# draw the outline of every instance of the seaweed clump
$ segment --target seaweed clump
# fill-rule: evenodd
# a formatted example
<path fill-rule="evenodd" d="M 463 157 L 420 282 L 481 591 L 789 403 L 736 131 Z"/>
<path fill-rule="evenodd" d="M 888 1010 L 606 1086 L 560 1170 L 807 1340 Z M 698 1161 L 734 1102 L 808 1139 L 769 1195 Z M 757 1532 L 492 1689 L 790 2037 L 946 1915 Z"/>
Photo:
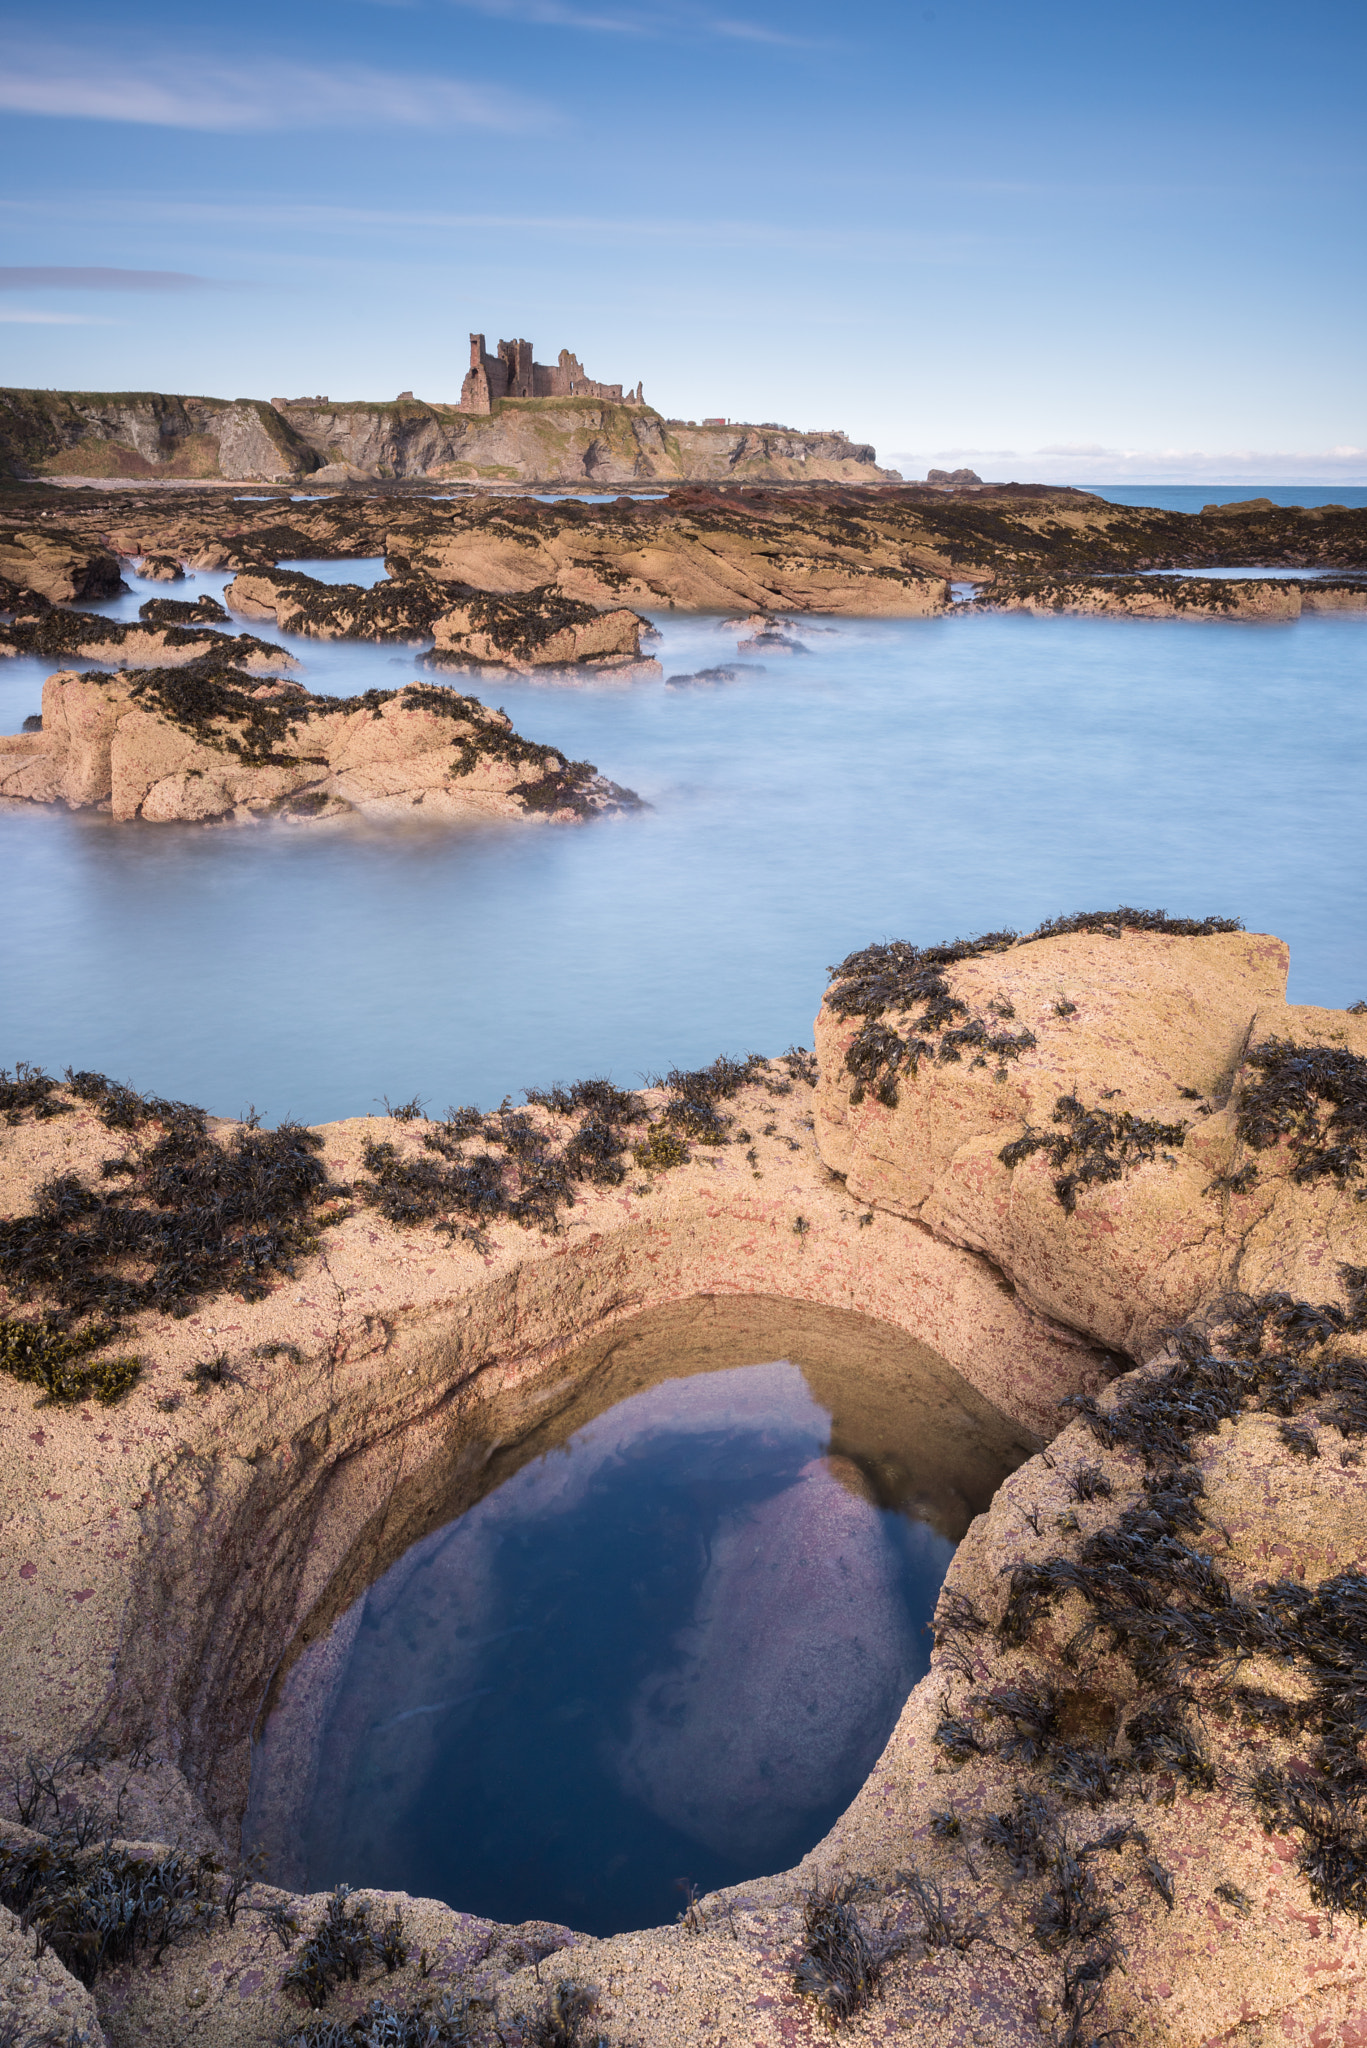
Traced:
<path fill-rule="evenodd" d="M 366 2012 L 348 2022 L 330 2018 L 312 2018 L 287 2037 L 286 2048 L 468 2048 L 474 2048 L 477 2037 L 471 2003 L 448 1992 L 435 2007 L 396 2007 L 381 1999 L 372 2000 Z"/>
<path fill-rule="evenodd" d="M 1275 1037 L 1248 1052 L 1245 1062 L 1260 1078 L 1245 1083 L 1239 1097 L 1236 1126 L 1239 1137 L 1257 1152 L 1287 1139 L 1292 1160 L 1291 1179 L 1301 1185 L 1332 1177 L 1342 1187 L 1364 1177 L 1364 1156 L 1367 1152 L 1367 1058 L 1340 1047 L 1302 1046 Z M 1357 1200 L 1367 1200 L 1366 1186 L 1357 1189 Z"/>
<path fill-rule="evenodd" d="M 775 1096 L 790 1093 L 796 1079 L 811 1085 L 811 1055 L 795 1046 L 774 1062 L 754 1053 L 739 1061 L 724 1055 L 698 1071 L 675 1069 L 650 1083 L 667 1091 L 664 1104 L 653 1117 L 642 1096 L 600 1077 L 526 1092 L 529 1106 L 544 1113 L 539 1119 L 506 1101 L 489 1114 L 470 1106 L 449 1109 L 446 1118 L 429 1122 L 420 1142 L 427 1157 L 401 1152 L 391 1140 L 369 1140 L 362 1155 L 367 1178 L 356 1185 L 358 1198 L 401 1227 L 432 1221 L 436 1230 L 488 1250 L 487 1227 L 501 1220 L 550 1231 L 559 1229 L 562 1212 L 576 1203 L 576 1186 L 619 1187 L 626 1178 L 629 1158 L 646 1171 L 663 1171 L 689 1162 L 692 1145 L 717 1146 L 731 1142 L 731 1118 L 717 1106 L 753 1083 Z M 556 1127 L 559 1119 L 569 1120 L 569 1130 Z"/>
<path fill-rule="evenodd" d="M 369 1905 L 362 1900 L 353 1904 L 350 1886 L 338 1885 L 329 1896 L 322 1920 L 294 1955 L 281 1980 L 281 1987 L 301 1994 L 314 2010 L 323 2007 L 338 1986 L 346 1981 L 359 1982 L 363 1970 L 378 1963 L 391 1973 L 406 1961 L 409 1953 L 401 1912 L 396 1909 L 378 1929 L 372 1924 Z"/>
<path fill-rule="evenodd" d="M 147 1309 L 187 1317 L 204 1295 L 230 1287 L 248 1302 L 264 1298 L 274 1274 L 293 1274 L 295 1258 L 317 1248 L 320 1204 L 347 1191 L 328 1184 L 318 1135 L 289 1121 L 273 1131 L 239 1125 L 224 1142 L 210 1134 L 206 1112 L 187 1104 L 145 1096 L 98 1073 L 68 1074 L 66 1091 L 93 1106 L 106 1129 L 134 1134 L 132 1149 L 103 1163 L 100 1186 L 87 1186 L 74 1174 L 57 1175 L 38 1187 L 31 1212 L 0 1221 L 0 1275 L 15 1302 L 43 1304 L 40 1316 L 6 1319 L 0 1339 L 0 1365 L 17 1376 L 40 1384 L 51 1399 L 114 1398 L 136 1377 L 135 1360 L 81 1361 L 113 1341 L 126 1319 Z"/>
<path fill-rule="evenodd" d="M 821 2023 L 834 2031 L 865 2009 L 877 1998 L 884 1969 L 895 1951 L 890 1945 L 872 1942 L 862 1926 L 855 1903 L 863 1887 L 857 1879 L 815 1881 L 804 1899 L 802 1943 L 792 1974 L 793 1989 L 811 2002 Z"/>
<path fill-rule="evenodd" d="M 35 1936 L 40 1954 L 47 1947 L 87 1987 L 102 1973 L 149 1952 L 154 1965 L 172 1947 L 211 1927 L 219 1911 L 216 1878 L 218 1867 L 209 1856 L 191 1857 L 177 1849 L 160 1858 L 138 1857 L 110 1842 L 91 1850 L 80 1846 L 69 1832 L 32 1845 L 0 1844 L 0 1902 L 19 1917 L 21 1928 Z"/>
<path fill-rule="evenodd" d="M 1054 1183 L 1056 1196 L 1067 1214 L 1075 1214 L 1078 1192 L 1086 1187 L 1119 1181 L 1127 1169 L 1153 1160 L 1163 1147 L 1183 1144 L 1188 1125 L 1134 1117 L 1130 1112 L 1085 1107 L 1075 1096 L 1059 1097 L 1051 1120 L 1065 1128 L 1053 1135 L 1030 1130 L 1001 1149 L 997 1157 L 1011 1170 L 1037 1150 L 1045 1150 L 1058 1173 Z"/>

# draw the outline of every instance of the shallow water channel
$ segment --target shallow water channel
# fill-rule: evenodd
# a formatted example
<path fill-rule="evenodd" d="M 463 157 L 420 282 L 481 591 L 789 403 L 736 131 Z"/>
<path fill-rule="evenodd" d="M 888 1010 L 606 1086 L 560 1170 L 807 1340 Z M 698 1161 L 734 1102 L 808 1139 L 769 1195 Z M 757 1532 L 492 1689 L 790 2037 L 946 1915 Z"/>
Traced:
<path fill-rule="evenodd" d="M 708 1305 L 703 1339 L 680 1310 L 659 1313 L 598 1347 L 603 1368 L 554 1423 L 492 1468 L 489 1490 L 456 1515 L 468 1452 L 423 1506 L 429 1530 L 286 1660 L 257 1747 L 246 1836 L 278 1881 L 312 1890 L 342 1882 L 403 1890 L 506 1921 L 546 1919 L 601 1933 L 659 1923 L 680 1913 L 692 1885 L 703 1891 L 789 1866 L 826 1833 L 872 1769 L 930 1655 L 929 1622 L 955 1543 L 1027 1446 L 938 1359 L 864 1318 L 742 1302 Z M 734 1365 L 764 1344 L 784 1343 L 795 1357 Z"/>

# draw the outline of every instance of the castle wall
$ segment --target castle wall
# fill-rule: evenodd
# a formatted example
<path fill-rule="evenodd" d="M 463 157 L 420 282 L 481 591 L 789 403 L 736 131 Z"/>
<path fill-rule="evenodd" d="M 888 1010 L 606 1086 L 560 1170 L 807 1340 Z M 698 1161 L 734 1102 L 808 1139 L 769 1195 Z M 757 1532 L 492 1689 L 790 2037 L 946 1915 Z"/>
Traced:
<path fill-rule="evenodd" d="M 587 377 L 577 356 L 563 348 L 554 366 L 534 362 L 532 344 L 523 339 L 499 342 L 496 356 L 487 354 L 484 335 L 470 335 L 471 365 L 462 387 L 460 406 L 466 412 L 488 414 L 498 398 L 567 397 L 591 397 L 618 404 L 625 402 L 623 384 L 608 384 Z M 642 387 L 638 384 L 634 393 L 627 393 L 626 402 L 643 403 Z"/>

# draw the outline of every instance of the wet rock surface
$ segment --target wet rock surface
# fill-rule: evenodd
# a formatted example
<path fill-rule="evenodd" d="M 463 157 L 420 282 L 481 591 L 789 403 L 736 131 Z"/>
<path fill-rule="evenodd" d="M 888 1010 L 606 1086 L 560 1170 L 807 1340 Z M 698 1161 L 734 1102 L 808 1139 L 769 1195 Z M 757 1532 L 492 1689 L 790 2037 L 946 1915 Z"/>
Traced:
<path fill-rule="evenodd" d="M 1113 505 L 1079 491 L 1023 486 L 849 486 L 676 486 L 657 502 L 621 499 L 606 505 L 457 492 L 447 503 L 395 484 L 329 492 L 316 504 L 295 504 L 285 495 L 251 507 L 209 490 L 62 492 L 59 516 L 71 544 L 134 558 L 157 552 L 194 564 L 271 573 L 269 603 L 289 588 L 271 565 L 286 560 L 384 555 L 394 584 L 457 583 L 496 597 L 548 587 L 596 608 L 689 609 L 755 616 L 762 630 L 775 614 L 811 612 L 915 616 L 947 609 L 951 577 L 976 584 L 981 600 L 1059 607 L 1171 606 L 1175 616 L 1234 616 L 1263 598 L 1241 599 L 1236 588 L 1191 578 L 1175 593 L 1151 586 L 1181 579 L 1142 578 L 1131 596 L 1117 582 L 1140 571 L 1225 566 L 1367 570 L 1367 512 L 1329 509 L 1322 515 L 1290 508 L 1196 516 Z M 54 494 L 48 487 L 15 484 L 6 489 L 12 531 L 46 548 Z M 1267 604 L 1356 607 L 1360 597 L 1351 579 L 1342 587 L 1266 592 Z M 308 595 L 309 606 L 350 610 L 361 632 L 384 600 L 355 590 L 345 600 Z M 20 570 L 0 559 L 0 575 L 15 579 Z"/>

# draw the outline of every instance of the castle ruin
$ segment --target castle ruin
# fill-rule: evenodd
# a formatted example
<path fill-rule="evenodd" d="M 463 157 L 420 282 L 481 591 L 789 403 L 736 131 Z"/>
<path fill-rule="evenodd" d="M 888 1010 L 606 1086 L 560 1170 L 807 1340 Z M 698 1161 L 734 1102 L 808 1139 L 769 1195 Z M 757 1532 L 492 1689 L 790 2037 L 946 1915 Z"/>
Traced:
<path fill-rule="evenodd" d="M 470 334 L 470 366 L 462 386 L 460 409 L 468 413 L 489 414 L 496 400 L 549 397 L 594 398 L 617 403 L 644 404 L 642 383 L 624 393 L 622 384 L 606 384 L 587 377 L 575 354 L 563 348 L 554 367 L 534 362 L 531 343 L 525 340 L 499 341 L 497 355 L 488 355 L 483 334 Z"/>

